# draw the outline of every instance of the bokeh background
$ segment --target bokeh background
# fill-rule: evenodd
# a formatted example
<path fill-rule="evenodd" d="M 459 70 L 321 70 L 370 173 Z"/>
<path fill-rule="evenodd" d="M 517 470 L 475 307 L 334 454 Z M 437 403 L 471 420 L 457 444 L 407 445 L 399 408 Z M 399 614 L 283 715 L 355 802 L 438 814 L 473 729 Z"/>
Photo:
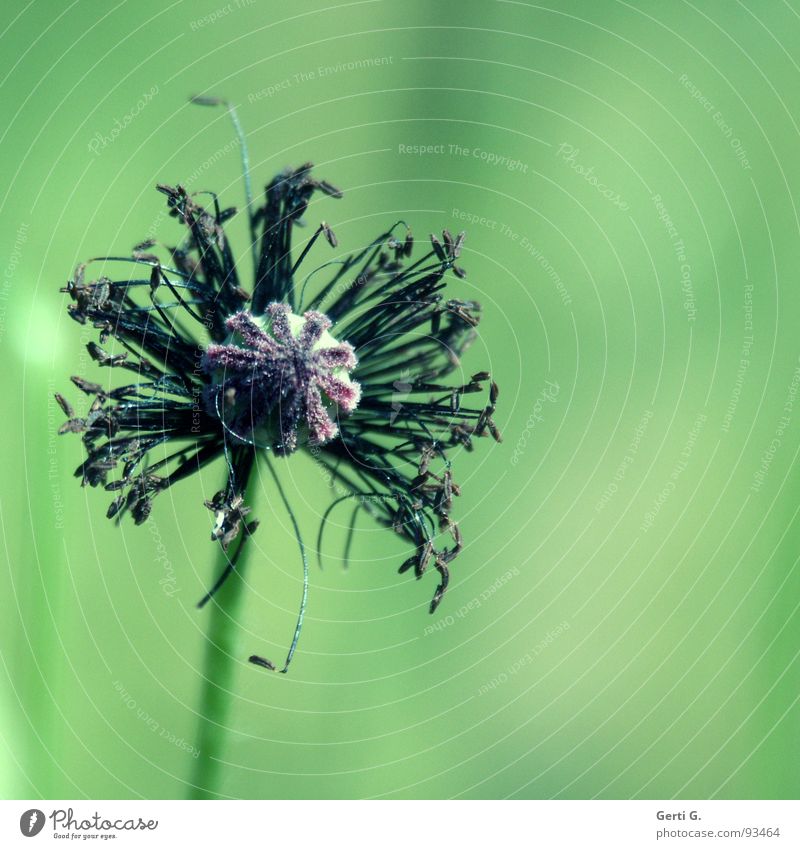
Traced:
<path fill-rule="evenodd" d="M 0 791 L 5 798 L 184 798 L 194 766 L 208 611 L 194 609 L 217 566 L 203 502 L 223 479 L 218 468 L 163 495 L 145 527 L 106 522 L 107 494 L 77 485 L 80 439 L 55 435 L 63 417 L 51 397 L 59 390 L 76 400 L 68 375 L 101 376 L 82 346 L 92 337 L 67 317 L 61 287 L 79 261 L 100 253 L 124 253 L 155 230 L 168 242 L 177 232 L 153 186 L 158 180 L 218 191 L 225 205 L 243 202 L 238 146 L 224 111 L 188 105 L 190 94 L 224 95 L 236 104 L 248 138 L 256 188 L 284 166 L 311 159 L 346 198 L 315 201 L 308 218 L 332 223 L 344 251 L 362 245 L 399 216 L 410 220 L 418 237 L 444 228 L 469 230 L 463 262 L 470 276 L 453 289 L 485 304 L 481 339 L 465 359 L 467 372 L 489 367 L 502 387 L 498 419 L 506 440 L 457 457 L 458 509 L 467 545 L 442 607 L 427 616 L 435 575 L 418 583 L 395 570 L 407 553 L 401 541 L 359 515 L 349 569 L 340 559 L 350 508 L 332 514 L 321 570 L 314 564 L 306 628 L 290 674 L 274 675 L 245 663 L 249 650 L 279 659 L 290 640 L 300 589 L 300 568 L 288 519 L 264 474 L 256 511 L 262 521 L 249 567 L 219 795 L 233 797 L 793 798 L 800 792 L 799 595 L 800 268 L 800 5 L 796 2 L 424 2 L 270 3 L 263 0 L 32 2 L 4 6 L 0 28 L 1 156 L 0 380 L 6 429 L 1 441 Z M 331 497 L 309 460 L 296 456 L 279 470 L 311 547 Z"/>

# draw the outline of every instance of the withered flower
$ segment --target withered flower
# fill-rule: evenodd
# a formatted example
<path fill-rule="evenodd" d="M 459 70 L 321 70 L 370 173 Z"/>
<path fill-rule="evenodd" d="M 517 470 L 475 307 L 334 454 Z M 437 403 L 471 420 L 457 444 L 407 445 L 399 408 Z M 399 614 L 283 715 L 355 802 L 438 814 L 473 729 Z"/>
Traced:
<path fill-rule="evenodd" d="M 435 236 L 415 260 L 412 232 L 401 221 L 362 249 L 307 272 L 304 260 L 320 235 L 335 248 L 338 242 L 328 224 L 321 223 L 294 260 L 292 238 L 316 192 L 339 199 L 342 192 L 314 175 L 310 162 L 274 177 L 259 208 L 247 197 L 255 267 L 253 284 L 247 288 L 224 228 L 236 210 L 221 209 L 214 193 L 189 193 L 181 186 L 158 185 L 172 216 L 186 229 L 181 239 L 168 247 L 149 240 L 136 246 L 130 256 L 97 257 L 79 267 L 66 287 L 71 318 L 98 330 L 98 341 L 87 344 L 89 354 L 99 365 L 131 373 L 132 379 L 112 388 L 74 376 L 71 381 L 92 400 L 81 417 L 60 394 L 57 398 L 68 418 L 60 432 L 81 433 L 88 457 L 75 472 L 83 483 L 115 493 L 106 515 L 118 519 L 129 512 L 136 524 L 146 522 L 156 496 L 216 460 L 225 460 L 227 485 L 204 505 L 214 514 L 211 536 L 229 554 L 226 568 L 200 604 L 205 604 L 230 574 L 256 524 L 246 503 L 246 489 L 258 455 L 276 455 L 287 461 L 297 451 L 309 451 L 343 493 L 413 545 L 413 554 L 399 567 L 421 579 L 430 566 L 439 574 L 429 611 L 436 610 L 448 585 L 451 564 L 464 545 L 452 513 L 458 493 L 449 456 L 453 448 L 472 449 L 475 437 L 500 437 L 493 419 L 498 388 L 484 371 L 455 386 L 445 382 L 476 335 L 480 304 L 446 294 L 446 275 L 466 276 L 458 264 L 465 234 Z M 118 279 L 89 277 L 89 269 L 96 263 L 131 271 Z M 294 653 L 307 595 L 305 583 L 300 617 L 284 671 Z M 476 407 L 465 404 L 465 396 L 487 391 L 486 401 Z M 250 660 L 269 669 L 273 664 L 255 654 Z"/>

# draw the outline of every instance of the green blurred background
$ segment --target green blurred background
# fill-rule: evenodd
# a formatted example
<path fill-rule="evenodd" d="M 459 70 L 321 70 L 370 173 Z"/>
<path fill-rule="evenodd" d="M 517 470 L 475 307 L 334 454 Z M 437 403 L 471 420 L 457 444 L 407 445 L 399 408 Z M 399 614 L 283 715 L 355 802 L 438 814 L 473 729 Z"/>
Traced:
<path fill-rule="evenodd" d="M 217 190 L 225 204 L 242 203 L 238 148 L 224 112 L 187 105 L 188 94 L 222 95 L 236 102 L 250 145 L 255 186 L 263 186 L 279 168 L 311 159 L 346 198 L 315 203 L 309 218 L 332 222 L 344 251 L 365 243 L 396 217 L 409 218 L 417 234 L 465 227 L 467 279 L 453 289 L 485 303 L 481 340 L 465 359 L 468 372 L 490 367 L 502 389 L 499 418 L 506 440 L 458 457 L 459 514 L 467 543 L 444 603 L 432 618 L 426 612 L 436 577 L 418 583 L 395 572 L 406 553 L 401 541 L 359 516 L 350 569 L 339 558 L 350 508 L 333 515 L 323 571 L 313 567 L 306 629 L 289 675 L 273 675 L 245 663 L 248 650 L 280 658 L 291 636 L 300 588 L 298 557 L 286 517 L 266 477 L 256 509 L 263 525 L 254 539 L 220 793 L 230 797 L 795 798 L 800 790 L 798 659 L 800 436 L 799 232 L 800 4 L 744 2 L 384 2 L 272 4 L 262 0 L 100 3 L 33 0 L 2 11 L 0 66 L 3 96 L 0 315 L 3 411 L 11 426 L 2 440 L 1 789 L 3 797 L 100 798 L 185 797 L 193 764 L 208 612 L 194 609 L 215 570 L 205 499 L 223 479 L 217 468 L 161 496 L 148 526 L 116 528 L 104 518 L 108 495 L 80 487 L 71 474 L 83 456 L 79 438 L 55 436 L 63 416 L 51 399 L 73 373 L 99 378 L 82 345 L 92 337 L 67 317 L 61 287 L 77 263 L 97 253 L 124 253 L 156 229 L 169 242 L 177 231 L 153 186 L 158 180 Z M 281 472 L 309 542 L 330 499 L 310 462 L 298 456 Z M 416 144 L 437 146 L 421 156 L 407 151 Z"/>

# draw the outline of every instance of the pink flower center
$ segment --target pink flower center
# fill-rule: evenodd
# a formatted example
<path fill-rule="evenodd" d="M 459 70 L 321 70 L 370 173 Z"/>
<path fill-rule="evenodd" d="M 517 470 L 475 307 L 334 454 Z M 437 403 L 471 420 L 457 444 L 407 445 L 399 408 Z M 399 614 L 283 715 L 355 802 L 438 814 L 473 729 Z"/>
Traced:
<path fill-rule="evenodd" d="M 320 445 L 336 437 L 339 430 L 335 418 L 354 411 L 361 397 L 360 385 L 349 377 L 358 362 L 351 344 L 338 342 L 328 331 L 332 322 L 322 313 L 309 311 L 300 316 L 293 314 L 285 303 L 271 303 L 263 317 L 243 311 L 232 316 L 225 322 L 232 335 L 226 343 L 209 345 L 203 357 L 202 367 L 215 381 L 206 391 L 205 401 L 208 412 L 218 417 L 230 434 L 241 441 L 265 446 L 283 454 L 294 452 L 301 440 Z"/>

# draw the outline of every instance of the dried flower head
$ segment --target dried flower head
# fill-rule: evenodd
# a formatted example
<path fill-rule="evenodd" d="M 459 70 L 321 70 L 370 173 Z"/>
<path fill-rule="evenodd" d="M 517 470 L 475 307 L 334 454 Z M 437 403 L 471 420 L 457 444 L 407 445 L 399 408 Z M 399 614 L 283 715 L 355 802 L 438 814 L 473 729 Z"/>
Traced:
<path fill-rule="evenodd" d="M 185 229 L 183 238 L 171 245 L 142 242 L 128 256 L 98 257 L 80 266 L 65 288 L 71 318 L 98 330 L 98 341 L 87 344 L 89 354 L 99 365 L 132 373 L 132 381 L 112 388 L 74 376 L 71 381 L 92 400 L 81 417 L 60 394 L 56 397 L 68 418 L 60 432 L 81 433 L 88 457 L 75 472 L 84 484 L 114 492 L 108 518 L 130 513 L 137 525 L 147 520 L 156 496 L 216 460 L 225 459 L 227 485 L 204 505 L 214 514 L 211 536 L 229 555 L 226 568 L 200 604 L 206 604 L 234 568 L 244 545 L 257 526 L 244 499 L 257 455 L 288 455 L 308 450 L 343 490 L 376 519 L 412 543 L 414 552 L 399 568 L 421 578 L 430 565 L 440 576 L 429 609 L 435 611 L 448 585 L 450 564 L 464 547 L 451 510 L 460 491 L 453 478 L 449 453 L 454 446 L 471 450 L 476 436 L 501 437 L 493 420 L 498 388 L 483 371 L 458 386 L 445 382 L 476 335 L 480 304 L 446 295 L 446 275 L 466 276 L 458 264 L 465 234 L 431 236 L 429 247 L 413 260 L 414 241 L 406 224 L 398 223 L 365 248 L 312 271 L 298 288 L 298 271 L 320 235 L 334 248 L 338 243 L 328 224 L 321 223 L 293 262 L 293 236 L 316 192 L 340 199 L 341 191 L 313 176 L 311 163 L 283 171 L 268 184 L 260 207 L 251 201 L 245 148 L 241 138 L 256 277 L 246 289 L 223 226 L 236 212 L 221 208 L 214 193 L 189 194 L 182 186 L 159 185 L 171 214 Z M 131 269 L 119 279 L 87 279 L 87 269 L 96 262 Z M 481 393 L 488 381 L 488 398 L 476 407 L 464 403 L 465 396 Z M 296 647 L 307 591 L 304 583 L 303 604 L 284 672 Z M 252 663 L 274 669 L 273 663 L 253 654 Z M 305 302 L 306 291 L 313 280 L 317 291 Z"/>

